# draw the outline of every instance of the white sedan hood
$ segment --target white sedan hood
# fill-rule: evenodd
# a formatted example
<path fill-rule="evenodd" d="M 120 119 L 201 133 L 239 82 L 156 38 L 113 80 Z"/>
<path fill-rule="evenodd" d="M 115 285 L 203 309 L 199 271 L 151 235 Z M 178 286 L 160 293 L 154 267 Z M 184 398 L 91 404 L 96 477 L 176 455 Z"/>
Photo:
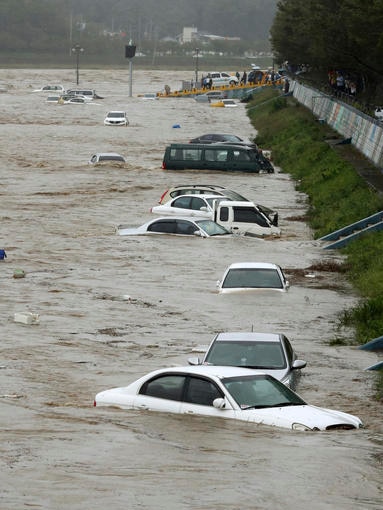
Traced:
<path fill-rule="evenodd" d="M 318 407 L 309 405 L 296 406 L 276 407 L 261 409 L 250 409 L 241 411 L 244 413 L 249 413 L 248 421 L 260 423 L 267 425 L 289 428 L 293 428 L 293 424 L 300 424 L 312 430 L 325 430 L 328 428 L 345 425 L 357 428 L 362 426 L 361 420 L 355 416 L 338 411 Z"/>

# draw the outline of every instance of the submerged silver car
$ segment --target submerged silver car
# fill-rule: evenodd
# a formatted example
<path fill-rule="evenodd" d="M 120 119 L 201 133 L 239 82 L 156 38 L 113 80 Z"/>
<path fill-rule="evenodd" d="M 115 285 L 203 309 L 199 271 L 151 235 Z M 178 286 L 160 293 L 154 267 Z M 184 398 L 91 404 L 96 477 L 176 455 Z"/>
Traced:
<path fill-rule="evenodd" d="M 182 217 L 177 218 L 168 216 L 166 217 L 160 217 L 150 221 L 138 227 L 127 227 L 124 225 L 119 225 L 117 228 L 117 233 L 122 236 L 127 235 L 163 234 L 184 235 L 192 235 L 205 238 L 215 236 L 231 236 L 232 234 L 225 228 L 210 219 L 201 219 Z"/>
<path fill-rule="evenodd" d="M 306 365 L 306 361 L 299 360 L 289 340 L 284 334 L 270 333 L 246 332 L 221 332 L 214 337 L 202 359 L 198 357 L 188 358 L 189 365 L 212 365 L 245 367 L 260 371 L 271 375 L 293 389 L 295 389 L 300 372 Z"/>

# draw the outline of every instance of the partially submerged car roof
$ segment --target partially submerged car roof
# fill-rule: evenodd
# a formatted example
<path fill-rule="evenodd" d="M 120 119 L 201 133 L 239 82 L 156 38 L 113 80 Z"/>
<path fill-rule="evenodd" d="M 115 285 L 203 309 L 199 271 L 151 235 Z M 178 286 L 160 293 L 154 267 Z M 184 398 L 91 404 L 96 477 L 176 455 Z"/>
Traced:
<path fill-rule="evenodd" d="M 221 332 L 216 335 L 215 340 L 216 342 L 221 341 L 223 342 L 228 341 L 245 341 L 247 342 L 251 341 L 262 342 L 279 342 L 281 335 L 276 333 L 271 333 L 249 332 Z"/>
<path fill-rule="evenodd" d="M 277 265 L 273 263 L 257 262 L 236 262 L 238 263 L 233 263 L 228 267 L 231 268 L 249 268 L 268 269 L 279 269 L 281 268 Z"/>

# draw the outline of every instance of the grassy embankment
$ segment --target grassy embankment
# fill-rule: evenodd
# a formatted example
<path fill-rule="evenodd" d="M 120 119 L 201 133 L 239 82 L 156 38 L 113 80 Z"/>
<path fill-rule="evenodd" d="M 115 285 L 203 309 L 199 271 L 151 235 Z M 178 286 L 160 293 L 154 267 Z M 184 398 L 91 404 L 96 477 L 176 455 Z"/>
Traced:
<path fill-rule="evenodd" d="M 359 175 L 358 170 L 370 167 L 372 172 L 379 172 L 350 145 L 335 145 L 327 142 L 337 138 L 341 140 L 340 136 L 327 125 L 320 124 L 310 111 L 301 105 L 291 97 L 282 97 L 280 91 L 273 89 L 268 89 L 255 94 L 252 101 L 248 103 L 248 115 L 258 131 L 257 144 L 272 150 L 274 162 L 295 179 L 297 189 L 307 194 L 309 207 L 306 219 L 317 238 L 379 211 L 383 210 L 383 194 L 374 189 Z M 359 304 L 354 308 L 345 310 L 339 318 L 339 324 L 351 326 L 355 333 L 355 338 L 334 341 L 333 343 L 345 343 L 362 344 L 383 335 L 383 231 L 366 235 L 354 241 L 341 251 L 346 255 L 345 262 L 336 269 L 344 273 L 360 296 Z M 383 371 L 379 371 L 377 379 L 377 399 L 383 399 Z"/>

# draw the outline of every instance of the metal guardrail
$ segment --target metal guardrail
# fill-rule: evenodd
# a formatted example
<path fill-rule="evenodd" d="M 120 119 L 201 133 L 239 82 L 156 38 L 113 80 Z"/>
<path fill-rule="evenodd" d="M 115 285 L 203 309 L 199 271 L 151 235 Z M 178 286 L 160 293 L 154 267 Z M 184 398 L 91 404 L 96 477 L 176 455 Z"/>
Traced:
<path fill-rule="evenodd" d="M 322 237 L 318 240 L 325 241 L 335 241 L 324 246 L 323 249 L 335 249 L 344 247 L 351 241 L 366 233 L 383 230 L 383 211 L 380 212 L 365 218 Z"/>

